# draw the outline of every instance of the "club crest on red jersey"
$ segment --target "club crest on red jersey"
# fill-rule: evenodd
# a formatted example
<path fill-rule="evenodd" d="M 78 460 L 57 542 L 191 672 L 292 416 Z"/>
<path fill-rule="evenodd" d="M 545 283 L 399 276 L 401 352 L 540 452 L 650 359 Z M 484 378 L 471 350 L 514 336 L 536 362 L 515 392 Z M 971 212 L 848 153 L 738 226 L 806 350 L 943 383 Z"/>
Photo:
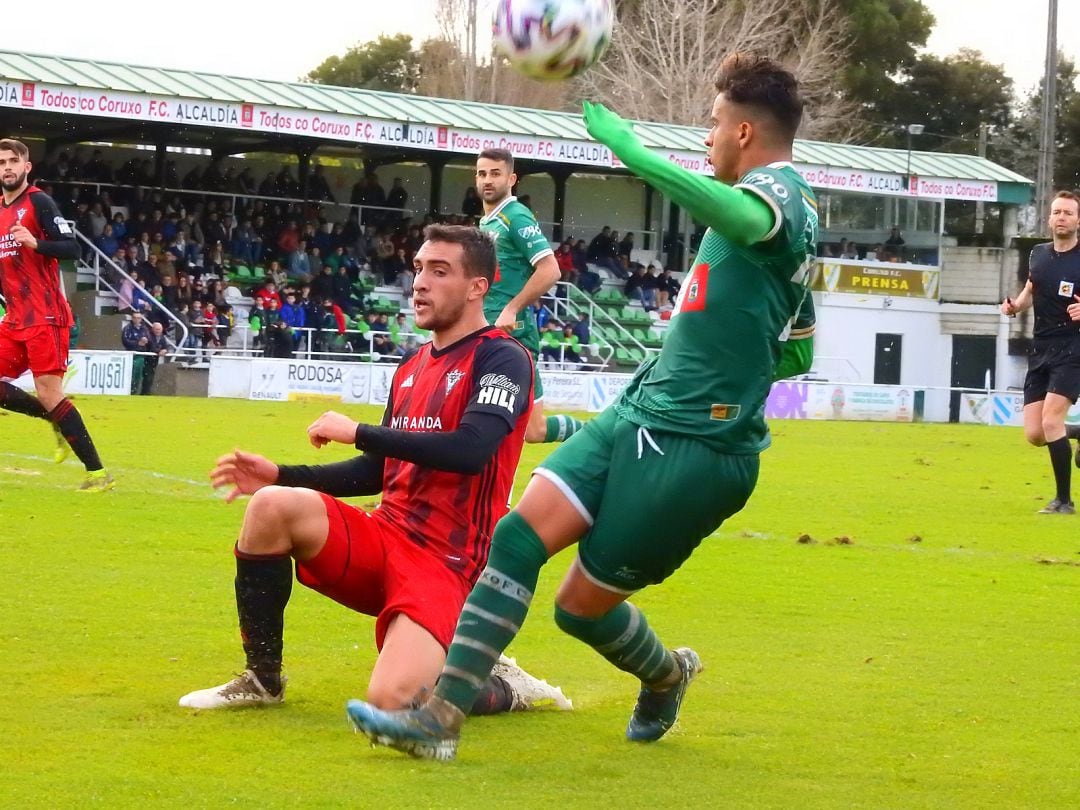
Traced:
<path fill-rule="evenodd" d="M 464 372 L 458 370 L 454 370 L 447 373 L 446 378 L 446 393 L 449 394 L 457 384 L 464 376 Z"/>

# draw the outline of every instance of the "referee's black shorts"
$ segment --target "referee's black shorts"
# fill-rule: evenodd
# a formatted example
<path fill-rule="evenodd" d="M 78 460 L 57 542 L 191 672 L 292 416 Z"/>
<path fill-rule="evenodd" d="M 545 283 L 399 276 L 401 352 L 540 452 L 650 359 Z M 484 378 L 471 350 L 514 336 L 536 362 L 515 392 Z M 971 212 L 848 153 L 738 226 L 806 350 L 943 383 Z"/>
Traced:
<path fill-rule="evenodd" d="M 1024 405 L 1045 400 L 1047 393 L 1053 393 L 1064 397 L 1074 404 L 1080 396 L 1080 337 L 1071 337 L 1043 340 L 1035 339 L 1029 358 L 1029 366 L 1024 385 Z"/>

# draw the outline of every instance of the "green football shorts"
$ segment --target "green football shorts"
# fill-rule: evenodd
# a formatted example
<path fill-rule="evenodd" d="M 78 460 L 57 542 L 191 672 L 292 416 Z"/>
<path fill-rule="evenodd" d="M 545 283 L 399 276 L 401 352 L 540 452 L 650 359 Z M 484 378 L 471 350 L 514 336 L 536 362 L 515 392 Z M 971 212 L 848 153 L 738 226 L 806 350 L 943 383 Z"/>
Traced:
<path fill-rule="evenodd" d="M 556 449 L 534 472 L 555 484 L 591 525 L 579 544 L 578 553 L 585 574 L 603 588 L 628 594 L 664 580 L 682 565 L 701 541 L 744 506 L 755 486 L 759 468 L 759 456 L 725 454 L 692 437 L 646 429 L 617 415 L 610 407 Z"/>

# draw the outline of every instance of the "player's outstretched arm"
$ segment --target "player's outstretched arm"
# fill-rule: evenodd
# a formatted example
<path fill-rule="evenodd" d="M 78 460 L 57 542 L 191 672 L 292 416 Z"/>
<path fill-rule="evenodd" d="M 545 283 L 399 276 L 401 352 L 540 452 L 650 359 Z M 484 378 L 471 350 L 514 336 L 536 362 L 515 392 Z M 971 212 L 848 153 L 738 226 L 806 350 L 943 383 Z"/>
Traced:
<path fill-rule="evenodd" d="M 776 227 L 776 215 L 762 199 L 756 195 L 685 169 L 654 153 L 642 144 L 633 131 L 631 124 L 600 104 L 584 102 L 584 118 L 587 130 L 593 138 L 605 144 L 634 173 L 669 197 L 693 216 L 737 244 L 750 245 L 764 240 Z"/>
<path fill-rule="evenodd" d="M 210 473 L 210 479 L 214 488 L 233 487 L 226 495 L 226 501 L 231 502 L 241 495 L 252 495 L 263 487 L 275 484 L 279 474 L 278 465 L 259 455 L 242 451 L 238 449 L 219 458 Z"/>

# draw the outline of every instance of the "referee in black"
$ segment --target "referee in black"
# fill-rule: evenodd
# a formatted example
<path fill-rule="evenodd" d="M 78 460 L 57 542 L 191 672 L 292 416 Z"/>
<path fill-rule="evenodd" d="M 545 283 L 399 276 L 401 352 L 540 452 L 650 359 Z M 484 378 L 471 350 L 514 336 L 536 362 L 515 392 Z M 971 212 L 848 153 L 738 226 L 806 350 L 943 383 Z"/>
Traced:
<path fill-rule="evenodd" d="M 1034 338 L 1024 385 L 1024 435 L 1030 444 L 1048 448 L 1056 484 L 1056 497 L 1039 511 L 1044 514 L 1076 514 L 1071 495 L 1071 452 L 1065 421 L 1066 413 L 1080 395 L 1080 248 L 1077 241 L 1080 224 L 1080 196 L 1070 191 L 1061 191 L 1053 199 L 1049 219 L 1052 242 L 1035 246 L 1030 256 L 1028 281 L 1015 299 L 1005 298 L 1000 311 L 1008 317 L 1034 307 Z"/>

